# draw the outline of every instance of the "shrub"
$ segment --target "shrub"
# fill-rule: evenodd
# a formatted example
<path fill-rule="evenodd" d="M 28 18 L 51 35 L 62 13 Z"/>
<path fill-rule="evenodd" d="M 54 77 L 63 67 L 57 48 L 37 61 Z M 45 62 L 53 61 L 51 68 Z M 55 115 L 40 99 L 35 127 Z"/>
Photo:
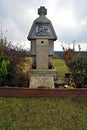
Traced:
<path fill-rule="evenodd" d="M 20 77 L 19 79 L 18 77 L 18 80 L 22 80 L 24 78 L 25 79 L 26 76 L 22 74 L 20 74 L 17 72 L 19 69 L 18 65 L 20 65 L 25 59 L 25 58 L 27 55 L 23 49 L 21 49 L 21 47 L 18 48 L 11 45 L 11 43 L 7 43 L 6 41 L 2 39 L 0 43 L 0 85 L 5 85 L 12 86 L 14 84 L 14 79 L 16 79 L 16 77 L 17 77 L 21 76 Z M 17 84 L 22 84 L 21 83 L 21 81 L 17 81 L 17 83 L 16 82 L 15 80 L 15 83 Z M 18 76 L 17 75 L 17 74 L 19 75 Z M 24 81 L 26 80 L 23 80 Z"/>
<path fill-rule="evenodd" d="M 14 87 L 29 87 L 29 82 L 28 75 L 25 73 L 21 72 L 19 73 L 19 72 L 15 74 L 17 74 L 14 78 L 12 84 Z"/>
<path fill-rule="evenodd" d="M 76 54 L 73 49 L 70 49 L 70 48 L 66 50 L 63 55 L 63 58 L 65 61 L 67 65 L 69 61 L 76 56 Z"/>
<path fill-rule="evenodd" d="M 8 72 L 7 68 L 9 64 L 9 61 L 7 61 L 3 60 L 1 64 L 0 71 L 0 85 L 1 85 L 5 84 L 5 80 L 7 75 L 8 75 Z"/>
<path fill-rule="evenodd" d="M 1 53 L 0 56 L 0 85 L 4 85 L 6 81 L 6 77 L 8 74 L 8 66 L 10 63 L 10 61 L 6 59 L 3 53 Z"/>
<path fill-rule="evenodd" d="M 70 69 L 71 69 L 73 78 L 76 86 L 77 88 L 81 87 L 79 88 L 83 87 L 84 87 L 84 86 L 87 82 L 87 58 L 82 56 L 77 56 L 79 57 L 76 57 L 69 61 L 68 64 L 67 64 Z"/>

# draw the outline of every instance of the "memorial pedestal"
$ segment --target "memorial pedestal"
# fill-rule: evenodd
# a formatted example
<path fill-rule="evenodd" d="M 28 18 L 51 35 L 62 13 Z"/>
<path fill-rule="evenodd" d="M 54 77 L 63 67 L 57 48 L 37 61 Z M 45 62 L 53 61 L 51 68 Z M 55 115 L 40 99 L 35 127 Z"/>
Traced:
<path fill-rule="evenodd" d="M 39 17 L 36 19 L 34 21 L 30 30 L 28 37 L 27 37 L 30 42 L 31 40 L 31 56 L 33 57 L 32 66 L 33 69 L 29 71 L 30 83 L 29 88 L 54 88 L 54 80 L 56 77 L 56 72 L 55 70 L 51 70 L 52 66 L 52 58 L 54 54 L 54 41 L 57 40 L 57 36 L 50 20 L 46 17 L 47 11 L 47 9 L 43 6 L 41 6 L 38 10 Z"/>
<path fill-rule="evenodd" d="M 30 70 L 29 73 L 30 79 L 30 83 L 29 88 L 55 88 L 54 85 L 54 79 L 56 79 L 56 71 L 54 70 Z"/>

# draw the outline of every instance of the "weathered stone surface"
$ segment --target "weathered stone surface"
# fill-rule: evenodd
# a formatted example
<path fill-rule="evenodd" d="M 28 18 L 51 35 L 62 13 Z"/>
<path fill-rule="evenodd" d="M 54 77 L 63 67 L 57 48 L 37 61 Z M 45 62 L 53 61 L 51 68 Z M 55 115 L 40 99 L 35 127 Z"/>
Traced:
<path fill-rule="evenodd" d="M 30 79 L 30 84 L 29 88 L 54 88 L 54 81 L 52 76 L 31 76 Z"/>
<path fill-rule="evenodd" d="M 41 15 L 46 15 L 47 13 L 47 9 L 44 9 L 46 8 L 41 6 L 38 10 L 38 14 Z"/>
<path fill-rule="evenodd" d="M 49 40 L 49 53 L 48 54 L 52 56 L 53 54 L 54 56 L 54 41 L 53 40 Z"/>
<path fill-rule="evenodd" d="M 57 36 L 51 22 L 48 18 L 46 18 L 45 14 L 46 16 L 47 12 L 44 6 L 43 8 L 42 5 L 38 11 L 39 17 L 34 21 L 30 31 L 28 37 L 27 36 L 28 40 L 30 40 L 40 38 L 45 38 L 53 40 L 56 40 L 57 38 Z"/>
<path fill-rule="evenodd" d="M 37 39 L 36 42 L 36 69 L 48 69 L 48 40 Z"/>
<path fill-rule="evenodd" d="M 44 6 L 41 6 L 38 10 L 39 17 L 35 20 L 34 21 L 28 36 L 27 38 L 31 41 L 31 54 L 33 58 L 32 66 L 33 70 L 29 72 L 30 82 L 30 86 L 28 87 L 32 88 L 45 87 L 51 88 L 54 88 L 54 79 L 56 79 L 56 75 L 55 71 L 50 70 L 52 69 L 52 57 L 54 54 L 54 42 L 57 38 L 55 31 L 50 20 L 45 16 L 47 13 L 47 8 L 46 10 Z"/>
<path fill-rule="evenodd" d="M 47 70 L 41 70 L 43 69 L 39 70 L 41 69 L 37 70 L 39 69 L 34 69 L 29 71 L 29 76 L 46 76 L 53 77 L 54 81 L 56 78 L 56 70 L 52 70 L 48 69 L 49 70 L 45 69 Z"/>
<path fill-rule="evenodd" d="M 31 40 L 31 51 L 30 49 L 31 52 L 32 57 L 34 55 L 36 55 L 36 40 Z"/>

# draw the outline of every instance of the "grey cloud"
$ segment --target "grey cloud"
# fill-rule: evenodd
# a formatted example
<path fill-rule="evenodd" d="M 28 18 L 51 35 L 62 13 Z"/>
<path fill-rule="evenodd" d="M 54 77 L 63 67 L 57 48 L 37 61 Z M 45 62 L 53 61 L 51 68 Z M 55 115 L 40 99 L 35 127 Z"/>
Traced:
<path fill-rule="evenodd" d="M 87 42 L 87 1 L 85 0 L 70 0 L 62 1 L 61 0 L 57 1 L 57 3 L 56 8 L 58 5 L 57 11 L 56 9 L 57 13 L 59 11 L 61 12 L 63 9 L 72 11 L 73 13 L 74 18 L 76 23 L 76 27 L 72 28 L 67 26 L 66 27 L 58 25 L 58 24 L 56 25 L 58 34 L 60 34 L 60 38 L 58 38 L 62 41 L 65 41 L 70 43 L 70 41 L 71 43 L 73 39 L 74 41 L 74 39 L 79 42 Z M 57 17 L 56 21 L 58 21 L 58 14 Z M 83 24 L 81 23 L 82 21 L 83 23 Z M 85 26 L 84 24 L 85 22 Z"/>
<path fill-rule="evenodd" d="M 73 10 L 75 14 L 75 17 L 79 20 L 85 17 L 87 17 L 87 1 L 85 0 L 74 0 L 73 3 Z"/>
<path fill-rule="evenodd" d="M 57 0 L 55 4 L 55 7 L 53 11 L 53 8 L 51 9 L 53 12 L 51 18 L 55 19 L 54 20 L 54 24 L 56 25 L 52 25 L 55 27 L 57 35 L 58 35 L 60 41 L 64 41 L 70 43 L 72 43 L 73 40 L 75 40 L 79 42 L 87 42 L 87 6 L 87 1 L 85 0 L 67 0 L 61 1 L 63 0 Z M 50 13 L 49 6 L 51 5 L 47 4 L 52 2 L 49 0 L 13 0 L 0 0 L 0 24 L 2 24 L 4 28 L 5 28 L 8 30 L 8 34 L 9 40 L 22 40 L 27 39 L 27 35 L 34 19 L 35 19 L 39 16 L 37 14 L 37 10 L 42 4 L 42 6 L 46 6 L 46 7 L 48 10 L 48 16 Z M 72 28 L 67 26 L 65 27 L 59 25 L 58 22 L 58 14 L 64 9 L 69 10 L 73 12 L 73 15 L 75 19 L 76 23 L 76 27 Z M 81 21 L 85 22 L 85 25 L 81 24 Z M 49 17 L 48 18 L 51 20 Z M 56 13 L 56 17 L 55 15 Z M 52 8 L 52 5 L 51 6 Z"/>

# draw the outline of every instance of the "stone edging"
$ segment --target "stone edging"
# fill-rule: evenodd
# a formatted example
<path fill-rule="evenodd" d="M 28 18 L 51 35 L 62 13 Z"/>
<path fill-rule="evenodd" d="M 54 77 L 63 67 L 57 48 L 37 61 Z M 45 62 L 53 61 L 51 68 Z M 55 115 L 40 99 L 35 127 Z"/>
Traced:
<path fill-rule="evenodd" d="M 45 89 L 41 88 L 43 89 L 39 88 L 41 89 L 36 89 L 22 88 L 0 88 L 0 97 L 56 97 L 63 98 L 61 97 L 66 98 L 87 98 L 87 89 L 83 88 L 85 89 L 53 89 L 43 88 Z"/>

